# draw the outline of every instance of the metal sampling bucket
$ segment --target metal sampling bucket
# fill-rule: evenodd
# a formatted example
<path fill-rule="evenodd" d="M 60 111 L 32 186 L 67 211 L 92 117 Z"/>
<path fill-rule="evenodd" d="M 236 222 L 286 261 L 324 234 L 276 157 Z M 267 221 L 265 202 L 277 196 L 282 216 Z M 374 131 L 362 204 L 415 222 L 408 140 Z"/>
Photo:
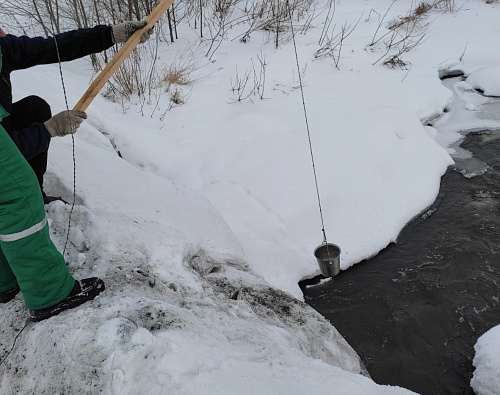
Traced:
<path fill-rule="evenodd" d="M 341 251 L 339 246 L 330 243 L 326 244 L 325 243 L 315 248 L 314 254 L 318 262 L 319 267 L 322 275 L 326 277 L 332 277 L 337 275 L 340 271 L 340 253 Z"/>

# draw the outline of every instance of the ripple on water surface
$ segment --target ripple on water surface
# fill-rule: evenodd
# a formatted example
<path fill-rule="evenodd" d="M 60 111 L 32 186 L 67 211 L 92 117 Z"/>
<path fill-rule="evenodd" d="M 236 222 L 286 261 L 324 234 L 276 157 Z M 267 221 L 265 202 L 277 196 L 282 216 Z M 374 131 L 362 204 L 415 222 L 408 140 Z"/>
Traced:
<path fill-rule="evenodd" d="M 471 133 L 461 146 L 475 154 L 458 162 L 457 169 L 450 168 L 443 178 L 439 196 L 435 204 L 403 230 L 398 240 L 375 257 L 356 265 L 329 281 L 313 286 L 314 280 L 301 284 L 307 302 L 330 320 L 362 358 L 374 380 L 381 384 L 398 385 L 422 394 L 474 394 L 469 385 L 473 370 L 474 345 L 480 335 L 500 323 L 500 214 L 498 202 L 500 194 L 500 132 Z"/>

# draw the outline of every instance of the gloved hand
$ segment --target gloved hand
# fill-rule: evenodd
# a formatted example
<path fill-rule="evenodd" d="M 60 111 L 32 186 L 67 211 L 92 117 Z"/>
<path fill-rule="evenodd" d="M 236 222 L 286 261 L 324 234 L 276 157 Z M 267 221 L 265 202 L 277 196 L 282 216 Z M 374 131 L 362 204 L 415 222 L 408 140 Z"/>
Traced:
<path fill-rule="evenodd" d="M 59 113 L 55 115 L 48 120 L 44 124 L 47 129 L 52 137 L 63 136 L 69 134 L 74 134 L 80 125 L 87 116 L 85 112 L 77 110 L 68 110 Z"/>
<path fill-rule="evenodd" d="M 143 28 L 147 23 L 147 21 L 127 21 L 120 24 L 112 26 L 112 38 L 114 43 L 124 43 L 134 34 L 136 30 Z M 140 43 L 143 43 L 147 41 L 153 32 L 153 29 L 148 29 L 143 32 Z"/>

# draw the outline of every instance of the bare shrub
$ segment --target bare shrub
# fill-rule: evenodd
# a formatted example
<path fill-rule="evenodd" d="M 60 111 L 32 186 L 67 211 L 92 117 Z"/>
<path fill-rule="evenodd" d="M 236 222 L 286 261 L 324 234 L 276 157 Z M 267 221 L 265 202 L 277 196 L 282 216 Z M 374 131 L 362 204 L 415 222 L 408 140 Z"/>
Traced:
<path fill-rule="evenodd" d="M 173 89 L 170 93 L 168 104 L 166 109 L 160 116 L 160 120 L 162 120 L 163 121 L 169 111 L 170 111 L 174 108 L 181 106 L 186 103 L 189 97 L 189 94 L 184 93 L 181 89 L 177 88 L 176 87 L 174 91 Z"/>
<path fill-rule="evenodd" d="M 164 72 L 162 80 L 167 86 L 167 90 L 172 85 L 189 85 L 193 82 L 191 78 L 192 73 L 197 69 L 196 62 L 192 59 L 188 59 L 187 61 L 179 63 L 171 63 L 168 67 Z"/>
<path fill-rule="evenodd" d="M 184 97 L 179 89 L 176 88 L 172 93 L 170 96 L 170 101 L 175 105 L 179 106 L 185 103 L 185 101 Z"/>
<path fill-rule="evenodd" d="M 264 95 L 266 79 L 266 69 L 268 65 L 266 60 L 266 56 L 261 53 L 261 56 L 257 55 L 257 59 L 259 63 L 259 69 L 257 72 L 253 59 L 252 60 L 253 71 L 254 77 L 254 86 L 253 93 L 258 96 L 261 100 L 265 98 Z"/>
<path fill-rule="evenodd" d="M 422 1 L 404 17 L 401 17 L 396 21 L 388 25 L 390 30 L 396 30 L 404 27 L 408 25 L 413 25 L 417 26 L 421 28 L 424 26 L 428 16 L 429 11 L 433 9 L 434 5 L 429 2 Z"/>
<path fill-rule="evenodd" d="M 385 43 L 387 50 L 386 54 L 381 58 L 374 63 L 376 63 L 382 60 L 383 64 L 393 68 L 396 67 L 404 67 L 409 64 L 401 58 L 403 54 L 412 50 L 422 42 L 425 36 L 425 33 L 429 26 L 428 18 L 432 12 L 454 12 L 458 9 L 455 0 L 423 0 L 410 10 L 405 16 L 401 17 L 389 24 L 389 32 L 385 34 L 382 38 L 389 36 Z M 380 39 L 373 41 L 371 45 L 380 40 Z M 391 52 L 395 52 L 386 57 L 384 57 Z"/>
<path fill-rule="evenodd" d="M 404 54 L 413 50 L 424 40 L 425 33 L 429 26 L 428 20 L 429 12 L 435 8 L 435 4 L 424 0 L 419 3 L 414 7 L 411 8 L 405 16 L 400 16 L 395 20 L 388 24 L 388 29 L 385 33 L 378 35 L 385 18 L 395 1 L 393 1 L 386 12 L 379 21 L 377 29 L 369 46 L 370 47 L 382 41 L 386 49 L 385 53 L 374 62 L 374 65 L 380 62 L 385 65 L 392 68 L 398 67 L 405 68 L 409 63 L 402 58 Z"/>
<path fill-rule="evenodd" d="M 103 23 L 116 23 L 123 20 L 141 20 L 152 11 L 156 3 L 150 0 L 2 0 L 2 6 L 23 19 L 32 20 L 41 27 L 46 35 L 57 33 L 69 29 L 87 27 Z"/>
<path fill-rule="evenodd" d="M 191 85 L 197 81 L 193 78 L 193 74 L 203 66 L 200 61 L 200 47 L 197 45 L 190 45 L 177 55 L 162 72 L 161 81 L 162 85 L 166 87 L 166 91 L 169 91 L 171 87 L 175 86 L 180 87 Z"/>
<path fill-rule="evenodd" d="M 163 120 L 169 111 L 186 103 L 190 95 L 190 91 L 185 89 L 189 86 L 195 83 L 198 79 L 193 78 L 193 74 L 203 66 L 199 66 L 199 58 L 197 54 L 198 49 L 190 46 L 174 59 L 167 68 L 163 69 L 159 78 L 159 86 L 161 86 L 161 91 L 156 99 L 156 103 L 152 115 L 158 110 L 160 110 L 160 96 L 167 92 L 169 99 L 167 107 L 159 117 Z"/>
<path fill-rule="evenodd" d="M 325 20 L 323 24 L 323 28 L 318 42 L 320 46 L 323 45 L 325 40 L 328 39 L 328 33 L 335 14 L 336 8 L 336 1 L 334 0 L 330 0 L 328 9 L 327 14 Z"/>
<path fill-rule="evenodd" d="M 103 91 L 104 96 L 113 101 L 121 104 L 123 109 L 125 109 L 125 103 L 131 101 L 134 96 L 140 105 L 141 113 L 144 113 L 144 108 L 145 104 L 155 102 L 162 95 L 161 88 L 160 77 L 158 74 L 154 60 L 156 57 L 152 54 L 157 50 L 157 43 L 149 43 L 148 45 L 135 49 L 113 75 L 106 85 Z M 103 57 L 96 57 L 96 62 L 101 62 Z M 103 66 L 98 64 L 94 67 L 98 68 Z M 145 61 L 145 59 L 153 60 L 152 62 Z"/>
<path fill-rule="evenodd" d="M 206 54 L 206 55 L 210 60 L 213 57 L 225 38 L 226 38 L 226 33 L 230 28 L 232 23 L 233 17 L 233 13 L 232 15 L 233 8 L 223 8 L 217 11 L 217 7 L 213 9 L 213 17 L 207 20 L 207 25 L 210 35 L 210 44 Z"/>
<path fill-rule="evenodd" d="M 14 25 L 20 25 L 23 34 L 38 34 L 42 33 L 48 36 L 72 29 L 89 27 L 99 24 L 115 24 L 125 20 L 142 20 L 153 10 L 157 2 L 150 0 L 2 0 L 2 9 L 6 10 L 6 15 L 11 15 L 8 19 Z M 138 95 L 141 108 L 156 95 L 159 84 L 157 74 L 154 68 L 157 56 L 158 39 L 164 36 L 164 22 L 159 21 L 155 26 L 156 40 L 149 40 L 147 44 L 137 48 L 117 71 L 106 86 L 104 92 L 105 96 L 124 105 L 134 94 Z M 115 54 L 118 48 L 113 47 L 108 50 L 90 57 L 95 71 L 99 72 Z M 27 21 L 22 27 L 17 19 Z"/>
<path fill-rule="evenodd" d="M 298 22 L 302 18 L 306 16 L 314 3 L 314 0 L 247 0 L 243 9 L 245 13 L 245 21 L 248 25 L 248 29 L 236 37 L 243 42 L 247 42 L 250 38 L 253 32 L 260 31 L 265 31 L 269 33 L 269 40 L 273 42 L 277 48 L 281 43 L 290 41 L 291 28 L 289 28 L 291 20 Z M 304 23 L 293 28 L 298 32 L 304 32 L 311 27 L 311 19 L 306 19 Z M 233 23 L 242 23 L 242 19 L 233 21 Z"/>
<path fill-rule="evenodd" d="M 239 74 L 237 66 L 236 67 L 236 73 L 234 78 L 235 79 L 231 78 L 231 90 L 235 97 L 232 99 L 232 103 L 236 102 L 240 102 L 248 98 L 253 92 L 252 89 L 249 93 L 247 90 L 247 84 L 250 79 L 251 75 L 251 71 L 247 69 L 243 75 Z"/>
<path fill-rule="evenodd" d="M 402 68 L 404 68 L 409 64 L 401 58 L 401 54 L 396 54 L 390 56 L 383 61 L 383 65 L 387 66 L 390 68 L 398 68 L 396 67 Z"/>
<path fill-rule="evenodd" d="M 452 12 L 456 9 L 455 0 L 435 0 L 433 6 L 434 4 L 434 8 L 440 9 L 444 11 L 445 12 Z"/>
<path fill-rule="evenodd" d="M 166 72 L 164 76 L 164 81 L 169 85 L 187 85 L 191 83 L 189 79 L 189 75 L 191 71 L 185 68 L 181 69 L 177 69 L 171 65 Z"/>
<path fill-rule="evenodd" d="M 265 92 L 266 82 L 266 69 L 268 65 L 265 55 L 261 52 L 257 57 L 258 64 L 253 58 L 250 59 L 252 64 L 252 70 L 246 69 L 244 74 L 242 75 L 238 72 L 238 68 L 236 65 L 236 73 L 234 78 L 231 78 L 231 89 L 233 96 L 229 104 L 240 102 L 250 98 L 252 96 L 256 96 L 262 100 L 266 99 L 264 92 Z M 250 82 L 253 75 L 253 86 Z"/>
<path fill-rule="evenodd" d="M 175 96 L 173 102 L 176 106 L 180 101 L 174 92 L 178 90 L 185 99 L 182 87 L 192 84 L 191 74 L 197 66 L 188 62 L 174 64 L 166 70 L 159 71 L 155 69 L 159 42 L 173 42 L 178 36 L 177 28 L 182 21 L 197 30 L 205 47 L 205 55 L 210 61 L 223 42 L 228 38 L 228 31 L 237 25 L 243 34 L 235 38 L 244 42 L 249 40 L 252 33 L 258 30 L 269 32 L 269 40 L 273 41 L 276 47 L 290 39 L 292 30 L 290 26 L 297 27 L 297 33 L 305 33 L 312 25 L 314 18 L 311 8 L 315 0 L 178 0 L 168 11 L 166 17 L 155 25 L 155 40 L 137 48 L 110 80 L 103 93 L 112 100 L 121 103 L 124 109 L 128 100 L 138 100 L 142 111 L 146 103 L 156 103 L 155 110 L 159 107 L 160 97 L 168 92 Z M 159 0 L 0 0 L 4 26 L 8 23 L 19 32 L 26 34 L 44 34 L 48 36 L 62 31 L 101 24 L 116 24 L 126 20 L 143 20 L 154 8 Z M 264 100 L 266 59 L 261 55 L 256 61 L 252 60 L 253 69 L 233 80 L 233 91 L 238 101 L 252 94 Z M 97 74 L 116 53 L 116 46 L 108 50 L 91 56 L 92 65 Z M 341 27 L 341 43 L 335 47 L 339 58 L 343 40 L 349 33 L 349 25 Z M 336 0 L 330 0 L 330 7 L 334 7 Z M 333 13 L 327 17 L 331 23 Z M 331 39 L 325 36 L 326 42 Z"/>
<path fill-rule="evenodd" d="M 331 37 L 327 32 L 321 40 L 323 44 L 319 50 L 314 54 L 316 59 L 320 58 L 331 57 L 334 61 L 335 66 L 338 70 L 341 58 L 341 55 L 345 40 L 350 36 L 358 25 L 362 17 L 362 14 L 357 21 L 349 23 L 347 21 L 340 27 L 339 32 L 336 32 L 336 25 L 334 25 L 332 30 Z"/>

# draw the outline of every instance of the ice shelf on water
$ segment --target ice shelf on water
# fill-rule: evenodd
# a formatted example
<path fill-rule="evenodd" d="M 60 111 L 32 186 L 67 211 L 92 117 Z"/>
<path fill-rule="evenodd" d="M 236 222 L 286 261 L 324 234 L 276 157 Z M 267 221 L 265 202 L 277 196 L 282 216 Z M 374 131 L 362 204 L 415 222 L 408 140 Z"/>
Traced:
<path fill-rule="evenodd" d="M 453 100 L 449 105 L 444 115 L 431 126 L 438 130 L 437 140 L 446 146 L 455 162 L 454 168 L 465 177 L 469 178 L 484 174 L 488 169 L 488 165 L 470 152 L 460 146 L 466 135 L 472 132 L 480 132 L 488 130 L 486 139 L 500 138 L 500 129 L 497 124 L 500 119 L 500 98 L 486 96 L 467 81 L 471 78 L 459 77 L 448 78 L 443 80 L 443 85 L 453 92 Z"/>
<path fill-rule="evenodd" d="M 452 156 L 455 162 L 454 168 L 466 178 L 470 178 L 484 174 L 488 170 L 489 166 L 485 162 L 478 158 L 473 156 L 470 152 L 458 147 L 456 148 L 457 153 Z"/>

